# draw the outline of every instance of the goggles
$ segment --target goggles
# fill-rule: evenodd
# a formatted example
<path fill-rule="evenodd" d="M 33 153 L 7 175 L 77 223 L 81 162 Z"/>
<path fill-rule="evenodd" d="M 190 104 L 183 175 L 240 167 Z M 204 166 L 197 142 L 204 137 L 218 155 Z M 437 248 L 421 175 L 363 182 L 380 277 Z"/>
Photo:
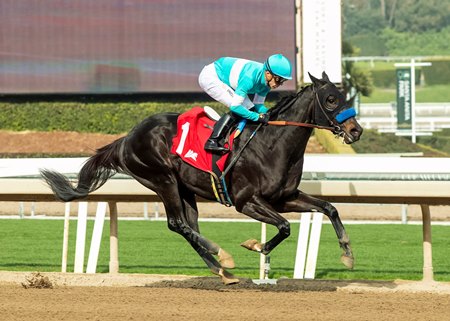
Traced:
<path fill-rule="evenodd" d="M 268 70 L 269 72 L 273 77 L 276 83 L 281 85 L 282 84 L 288 79 L 285 79 L 285 78 L 275 75 L 274 73 L 271 69 L 268 61 L 266 61 L 267 72 Z"/>

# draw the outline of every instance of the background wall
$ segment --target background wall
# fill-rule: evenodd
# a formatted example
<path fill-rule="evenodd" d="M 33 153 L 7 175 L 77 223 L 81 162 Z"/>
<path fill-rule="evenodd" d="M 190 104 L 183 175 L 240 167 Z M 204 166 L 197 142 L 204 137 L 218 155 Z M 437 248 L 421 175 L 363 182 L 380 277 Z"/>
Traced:
<path fill-rule="evenodd" d="M 219 1 L 213 0 L 70 0 L 1 0 L 0 8 L 0 93 L 113 93 L 136 92 L 200 92 L 197 79 L 203 66 L 222 56 L 234 56 L 263 62 L 271 54 L 281 52 L 294 62 L 295 48 L 294 1 L 250 0 L 245 1 L 235 0 Z M 294 82 L 288 82 L 282 89 L 294 90 Z"/>

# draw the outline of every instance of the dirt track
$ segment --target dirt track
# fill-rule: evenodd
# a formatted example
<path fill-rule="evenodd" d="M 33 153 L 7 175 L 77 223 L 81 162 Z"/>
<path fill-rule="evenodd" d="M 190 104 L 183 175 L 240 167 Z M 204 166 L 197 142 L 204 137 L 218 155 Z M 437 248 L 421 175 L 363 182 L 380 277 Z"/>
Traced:
<path fill-rule="evenodd" d="M 21 283 L 25 281 L 25 273 L 0 272 L 0 315 L 3 320 L 198 320 L 280 320 L 449 320 L 450 302 L 450 284 L 433 284 L 390 282 L 374 282 L 352 283 L 344 281 L 325 281 L 279 280 L 277 285 L 256 285 L 247 279 L 242 279 L 239 285 L 223 286 L 217 278 L 188 278 L 178 277 L 172 281 L 170 276 L 128 275 L 109 276 L 105 275 L 66 275 L 59 273 L 49 273 L 49 278 L 56 286 L 51 289 L 24 288 Z"/>
<path fill-rule="evenodd" d="M 223 286 L 217 278 L 193 278 L 172 281 L 166 276 L 143 276 L 139 282 L 139 276 L 132 277 L 126 275 L 118 276 L 115 285 L 112 278 L 104 275 L 86 276 L 85 282 L 79 282 L 77 286 L 60 284 L 51 289 L 23 288 L 20 280 L 24 281 L 24 274 L 10 275 L 9 282 L 5 282 L 7 272 L 0 272 L 0 313 L 2 320 L 189 320 L 271 320 L 441 320 L 449 320 L 450 302 L 450 284 L 443 291 L 436 285 L 425 286 L 419 283 L 371 282 L 352 284 L 347 282 L 279 280 L 277 285 L 255 285 L 249 280 L 242 279 L 239 285 Z M 104 286 L 78 286 L 93 283 L 104 280 Z M 69 284 L 82 278 L 75 276 L 64 279 Z M 120 282 L 127 282 L 127 276 L 134 286 L 120 286 Z M 51 274 L 50 279 L 58 280 L 57 274 Z M 59 282 L 65 278 L 59 273 Z M 157 281 L 158 277 L 164 281 Z"/>

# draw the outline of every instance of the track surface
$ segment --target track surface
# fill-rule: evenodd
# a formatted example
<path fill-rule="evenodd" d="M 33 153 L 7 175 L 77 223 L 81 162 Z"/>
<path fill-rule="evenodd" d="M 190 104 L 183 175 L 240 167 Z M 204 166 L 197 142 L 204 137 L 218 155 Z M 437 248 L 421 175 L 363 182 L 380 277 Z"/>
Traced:
<path fill-rule="evenodd" d="M 49 274 L 49 278 L 55 286 L 50 289 L 24 288 L 19 280 L 25 280 L 25 274 L 0 272 L 0 313 L 2 320 L 176 320 L 271 320 L 423 320 L 450 320 L 450 285 L 446 284 L 425 285 L 420 283 L 376 282 L 354 283 L 339 281 L 311 281 L 279 280 L 277 285 L 254 285 L 251 280 L 243 279 L 239 285 L 223 286 L 217 277 L 190 278 L 163 276 L 125 275 L 112 276 L 98 275 Z"/>

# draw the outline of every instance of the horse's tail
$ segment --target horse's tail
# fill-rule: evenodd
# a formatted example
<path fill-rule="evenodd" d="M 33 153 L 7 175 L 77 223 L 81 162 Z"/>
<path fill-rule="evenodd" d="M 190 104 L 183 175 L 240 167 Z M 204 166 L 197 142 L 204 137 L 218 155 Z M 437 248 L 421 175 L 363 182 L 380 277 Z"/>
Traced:
<path fill-rule="evenodd" d="M 97 150 L 95 155 L 91 156 L 86 162 L 78 174 L 78 182 L 76 187 L 74 187 L 67 177 L 57 172 L 49 170 L 40 170 L 42 177 L 51 188 L 57 199 L 66 202 L 86 197 L 90 193 L 98 189 L 112 176 L 122 168 L 120 160 L 120 147 L 125 137 L 123 137 Z"/>

